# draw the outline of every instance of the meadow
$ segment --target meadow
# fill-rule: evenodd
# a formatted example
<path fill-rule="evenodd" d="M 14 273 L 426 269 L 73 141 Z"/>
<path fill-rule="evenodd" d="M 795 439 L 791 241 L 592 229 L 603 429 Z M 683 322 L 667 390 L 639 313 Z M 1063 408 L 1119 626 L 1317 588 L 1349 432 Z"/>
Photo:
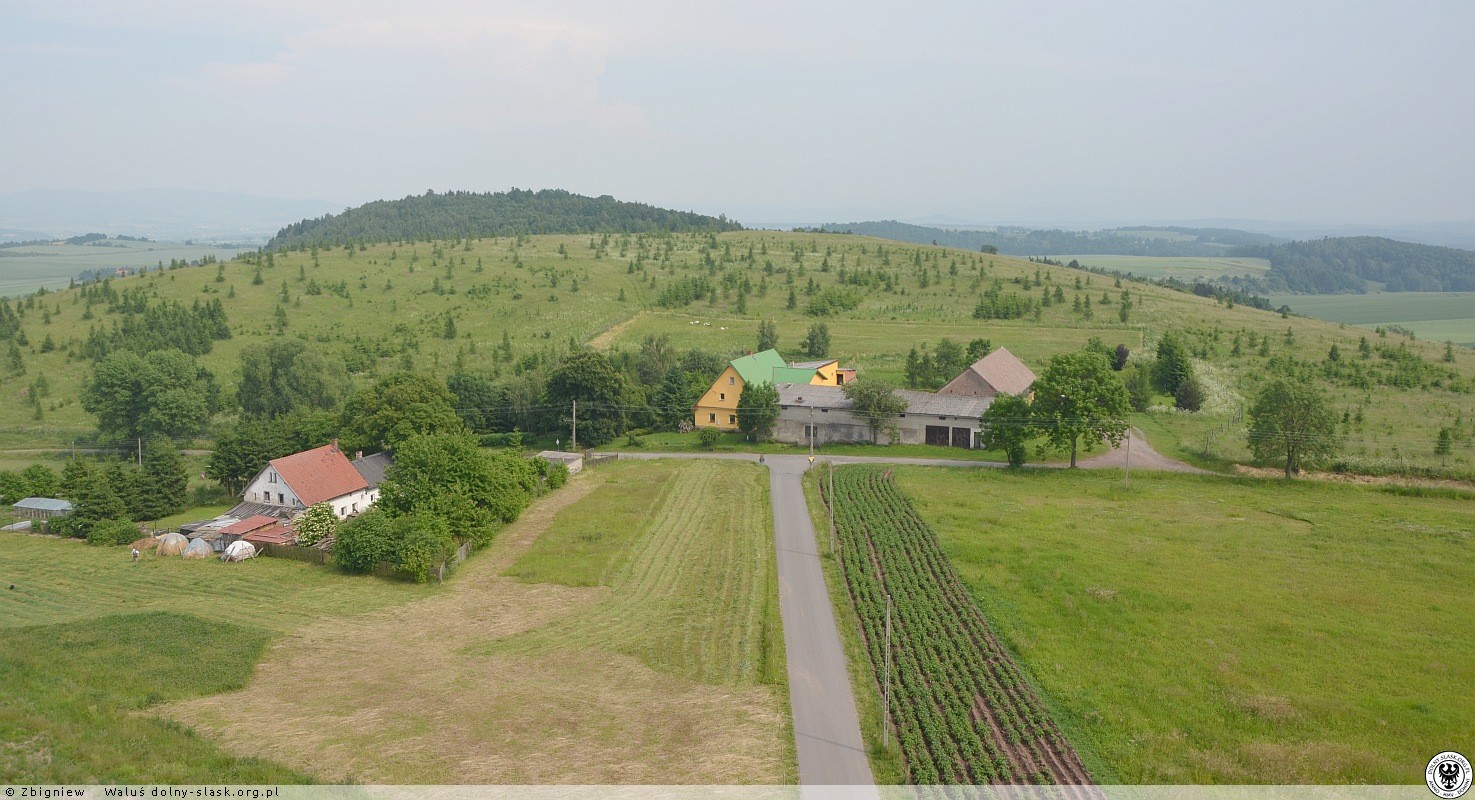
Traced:
<path fill-rule="evenodd" d="M 1452 341 L 1457 346 L 1475 349 L 1475 293 L 1398 292 L 1336 295 L 1278 295 L 1270 298 L 1274 306 L 1289 305 L 1295 313 L 1333 322 L 1372 328 L 1389 325 L 1396 325 L 1415 332 L 1419 338 L 1436 342 Z"/>
<path fill-rule="evenodd" d="M 406 783 L 786 783 L 796 775 L 765 475 L 752 464 L 644 462 L 601 465 L 542 498 L 445 583 L 412 602 L 344 619 L 310 621 L 274 642 L 242 690 L 168 704 L 161 712 L 238 752 L 310 772 L 321 780 Z"/>
<path fill-rule="evenodd" d="M 1015 351 L 1038 373 L 1050 357 L 1098 337 L 1109 347 L 1126 344 L 1135 360 L 1148 359 L 1164 331 L 1181 330 L 1204 362 L 1217 369 L 1213 392 L 1224 401 L 1207 413 L 1165 416 L 1154 444 L 1171 456 L 1200 449 L 1206 434 L 1227 427 L 1264 379 L 1266 361 L 1280 354 L 1319 362 L 1335 343 L 1345 353 L 1355 352 L 1364 329 L 1226 304 L 1153 286 L 1005 257 L 845 235 L 742 231 L 718 235 L 509 237 L 455 242 L 407 243 L 275 253 L 258 266 L 247 258 L 217 266 L 158 271 L 111 282 L 114 290 L 139 289 L 158 299 L 223 301 L 233 334 L 199 360 L 217 376 L 227 397 L 235 390 L 241 349 L 279 334 L 278 309 L 286 319 L 284 333 L 355 362 L 360 385 L 385 372 L 408 368 L 441 378 L 461 369 L 507 380 L 545 367 L 571 348 L 588 345 L 630 350 L 651 334 L 670 334 L 673 347 L 707 347 L 735 355 L 754 349 L 760 319 L 777 323 L 780 351 L 797 360 L 807 327 L 821 321 L 830 327 L 832 355 L 877 377 L 900 379 L 906 353 L 948 337 L 962 344 L 980 337 Z M 1461 348 L 1448 368 L 1461 378 L 1414 388 L 1329 386 L 1332 402 L 1349 416 L 1342 432 L 1352 456 L 1471 469 L 1475 461 L 1475 353 Z M 75 396 L 92 366 L 78 351 L 90 328 L 116 321 L 104 304 L 89 311 L 78 290 L 27 298 L 23 326 L 30 344 L 22 349 L 25 373 L 0 377 L 0 393 L 23 400 L 41 374 L 51 386 L 38 416 L 21 401 L 0 408 L 0 444 L 17 447 L 95 440 L 95 419 L 80 408 Z M 1065 299 L 1016 320 L 979 320 L 972 315 L 981 294 L 997 283 L 1003 291 L 1037 298 L 1058 288 Z M 1403 347 L 1443 369 L 1442 344 L 1390 334 L 1372 342 Z M 832 291 L 853 296 L 855 308 L 824 317 L 804 313 L 811 300 Z M 1239 427 L 1211 442 L 1212 457 L 1220 462 L 1248 459 Z M 671 302 L 666 290 L 705 278 L 719 289 L 695 303 Z M 1455 429 L 1454 450 L 1446 459 L 1432 453 L 1440 427 Z M 1121 292 L 1132 296 L 1128 319 L 1118 317 Z M 1268 346 L 1233 348 L 1234 340 L 1269 340 Z M 47 335 L 56 349 L 41 353 Z M 874 281 L 887 274 L 890 290 Z M 209 447 L 209 430 L 197 446 Z"/>
<path fill-rule="evenodd" d="M 157 710 L 164 703 L 237 689 L 246 683 L 271 640 L 312 620 L 338 620 L 424 595 L 424 589 L 401 583 L 345 575 L 293 561 L 262 559 L 242 564 L 146 556 L 133 564 L 126 548 L 90 547 L 78 541 L 0 532 L 0 580 L 7 588 L 0 595 L 0 725 L 0 782 L 15 784 L 177 782 L 295 783 L 310 780 L 311 769 L 295 770 L 270 761 L 236 755 L 188 729 L 158 717 Z"/>
<path fill-rule="evenodd" d="M 1475 681 L 1475 641 L 1460 632 L 1475 612 L 1475 561 L 1470 558 L 1475 509 L 1470 493 L 1414 493 L 1364 486 L 1158 474 L 1137 474 L 1125 489 L 1119 474 L 898 467 L 895 480 L 937 534 L 949 559 L 1098 781 L 1130 783 L 1418 783 L 1428 755 L 1451 747 L 1451 732 L 1475 728 L 1475 701 L 1449 690 Z"/>
<path fill-rule="evenodd" d="M 102 244 L 45 244 L 0 248 L 0 297 L 30 294 L 42 288 L 53 290 L 67 287 L 72 279 L 89 270 L 114 270 L 120 268 L 156 267 L 174 260 L 188 262 L 211 256 L 221 260 L 233 259 L 242 249 L 168 242 L 144 242 L 121 240 L 107 240 Z"/>

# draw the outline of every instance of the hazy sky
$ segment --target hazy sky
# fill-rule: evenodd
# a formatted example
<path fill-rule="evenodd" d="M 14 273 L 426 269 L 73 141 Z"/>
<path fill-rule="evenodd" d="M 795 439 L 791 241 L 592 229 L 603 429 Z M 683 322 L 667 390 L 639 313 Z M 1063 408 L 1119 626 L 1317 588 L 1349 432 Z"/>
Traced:
<path fill-rule="evenodd" d="M 472 0 L 140 0 L 136 2 L 5 0 L 0 5 L 0 190 L 169 188 L 228 190 L 348 204 L 436 189 L 560 188 L 765 221 L 947 216 L 963 220 L 1151 220 L 1232 217 L 1335 223 L 1475 220 L 1475 4 L 1467 2 L 1337 2 L 1105 3 L 503 2 Z"/>

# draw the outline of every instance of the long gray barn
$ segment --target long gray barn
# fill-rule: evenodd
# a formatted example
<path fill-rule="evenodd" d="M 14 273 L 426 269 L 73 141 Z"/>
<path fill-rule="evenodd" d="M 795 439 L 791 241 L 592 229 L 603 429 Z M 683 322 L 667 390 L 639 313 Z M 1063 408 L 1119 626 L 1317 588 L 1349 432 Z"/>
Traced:
<path fill-rule="evenodd" d="M 854 413 L 853 405 L 845 396 L 842 387 L 807 384 L 781 383 L 777 385 L 780 409 L 773 433 L 775 441 L 796 444 L 808 444 L 813 434 L 815 446 L 831 443 L 871 442 L 871 431 L 866 421 Z M 907 402 L 907 410 L 894 420 L 897 436 L 895 444 L 930 444 L 973 449 L 977 447 L 981 417 L 992 398 L 937 394 L 908 390 L 896 390 Z M 891 443 L 883 432 L 879 443 Z"/>

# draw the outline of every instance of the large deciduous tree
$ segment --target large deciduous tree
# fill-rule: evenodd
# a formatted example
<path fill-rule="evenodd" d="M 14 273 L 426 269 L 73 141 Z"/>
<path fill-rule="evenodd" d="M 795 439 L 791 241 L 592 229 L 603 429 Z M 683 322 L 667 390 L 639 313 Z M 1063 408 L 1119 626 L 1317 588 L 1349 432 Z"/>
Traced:
<path fill-rule="evenodd" d="M 746 435 L 759 443 L 772 434 L 773 427 L 779 413 L 778 394 L 776 387 L 771 383 L 747 383 L 741 392 L 737 407 L 738 428 Z"/>
<path fill-rule="evenodd" d="M 895 419 L 908 408 L 905 399 L 897 393 L 892 385 L 879 379 L 862 377 L 844 385 L 841 390 L 853 405 L 853 413 L 865 421 L 872 435 L 872 443 L 878 443 L 880 432 L 886 432 L 895 440 Z"/>
<path fill-rule="evenodd" d="M 382 377 L 372 386 L 355 393 L 344 406 L 342 417 L 342 437 L 346 451 L 361 450 L 375 452 L 385 449 L 393 449 L 402 441 L 417 434 L 454 433 L 465 431 L 465 426 L 454 410 L 452 396 L 444 385 L 424 375 L 402 372 Z"/>
<path fill-rule="evenodd" d="M 199 433 L 218 406 L 219 391 L 211 372 L 196 364 L 191 356 L 175 348 L 151 352 L 145 356 L 126 350 L 115 351 L 102 359 L 82 387 L 80 398 L 84 409 L 97 415 L 102 436 L 109 439 L 125 439 L 160 435 L 175 438 L 187 438 Z"/>
<path fill-rule="evenodd" d="M 1261 389 L 1249 410 L 1248 445 L 1259 459 L 1284 458 L 1284 471 L 1287 478 L 1292 477 L 1304 463 L 1335 454 L 1341 445 L 1336 436 L 1336 416 L 1318 388 L 1309 381 L 1275 377 Z"/>
<path fill-rule="evenodd" d="M 602 352 L 584 351 L 565 358 L 549 377 L 546 390 L 549 403 L 558 408 L 563 420 L 571 427 L 573 420 L 573 402 L 578 402 L 578 440 L 590 448 L 607 443 L 623 432 L 626 426 L 626 387 L 624 379 Z"/>
<path fill-rule="evenodd" d="M 277 417 L 298 409 L 334 410 L 343 401 L 349 390 L 349 377 L 341 359 L 326 357 L 300 338 L 278 337 L 268 343 L 248 345 L 240 355 L 241 382 L 237 394 L 241 409 L 250 416 Z"/>
<path fill-rule="evenodd" d="M 809 328 L 806 336 L 802 343 L 806 356 L 813 359 L 824 358 L 828 357 L 831 341 L 828 326 L 823 322 L 812 324 Z"/>
<path fill-rule="evenodd" d="M 982 418 L 983 428 L 981 439 L 983 448 L 1003 450 L 1011 467 L 1018 467 L 1024 464 L 1027 453 L 1027 443 L 1036 433 L 1031 417 L 1031 408 L 1028 398 L 1004 394 L 996 396 L 985 411 Z"/>
<path fill-rule="evenodd" d="M 1032 418 L 1046 438 L 1045 447 L 1070 451 L 1070 467 L 1076 467 L 1078 450 L 1091 451 L 1095 445 L 1104 441 L 1113 446 L 1120 444 L 1127 434 L 1126 416 L 1130 408 L 1129 395 L 1119 376 L 1112 369 L 1106 357 L 1096 351 L 1085 351 L 1056 355 L 1033 386 Z"/>
<path fill-rule="evenodd" d="M 433 434 L 413 436 L 401 441 L 395 452 L 395 459 L 382 485 L 378 506 L 391 516 L 427 514 L 445 519 L 455 538 L 483 544 L 490 540 L 495 525 L 514 521 L 538 489 L 535 469 L 520 454 L 512 452 L 490 454 L 480 449 L 475 439 L 467 434 Z"/>

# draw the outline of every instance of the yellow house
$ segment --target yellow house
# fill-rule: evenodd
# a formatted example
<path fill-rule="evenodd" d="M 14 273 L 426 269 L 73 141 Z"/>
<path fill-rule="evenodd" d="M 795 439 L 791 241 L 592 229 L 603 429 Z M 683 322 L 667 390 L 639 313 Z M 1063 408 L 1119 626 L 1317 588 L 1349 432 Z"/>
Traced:
<path fill-rule="evenodd" d="M 737 407 L 743 387 L 749 383 L 792 383 L 830 385 L 839 385 L 843 374 L 850 371 L 840 369 L 836 360 L 808 362 L 792 365 L 787 364 L 776 350 L 769 350 L 731 360 L 695 405 L 693 422 L 697 428 L 713 427 L 726 431 L 738 430 Z"/>

